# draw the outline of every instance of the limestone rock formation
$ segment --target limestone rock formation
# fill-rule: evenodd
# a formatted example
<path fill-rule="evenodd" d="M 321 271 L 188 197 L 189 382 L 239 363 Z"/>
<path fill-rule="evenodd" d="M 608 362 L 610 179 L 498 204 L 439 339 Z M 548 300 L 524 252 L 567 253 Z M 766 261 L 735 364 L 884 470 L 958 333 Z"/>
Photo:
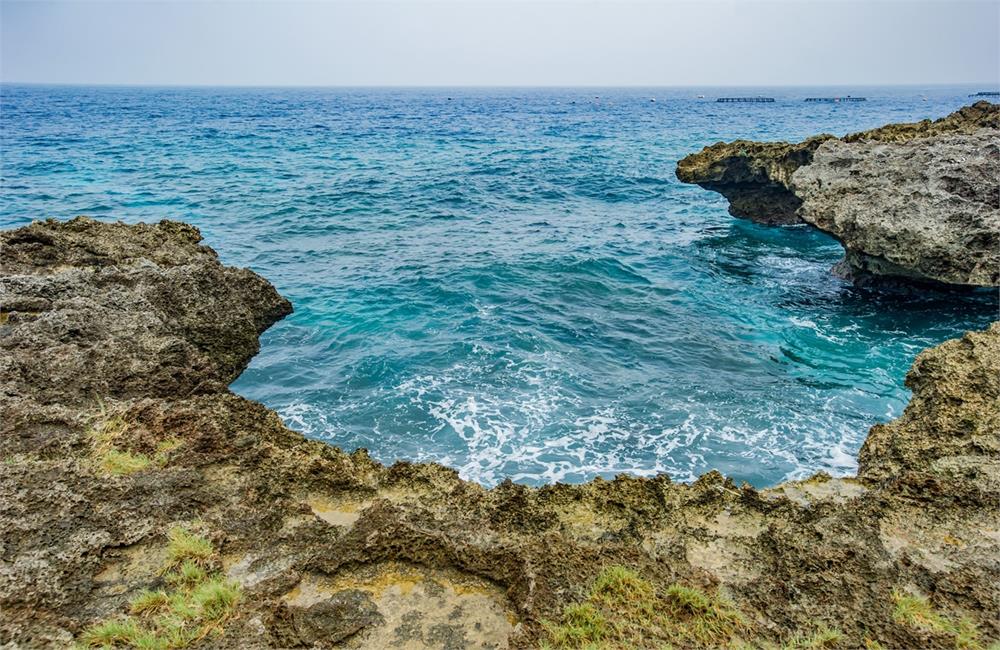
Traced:
<path fill-rule="evenodd" d="M 590 597 L 602 607 L 608 635 L 642 619 L 615 620 L 615 589 L 655 599 L 659 624 L 643 626 L 638 647 L 762 647 L 837 626 L 837 647 L 940 648 L 987 646 L 1000 637 L 1000 426 L 1000 325 L 922 353 L 908 377 L 914 399 L 900 420 L 872 430 L 856 478 L 815 477 L 763 490 L 735 485 L 715 471 L 686 486 L 663 476 L 530 488 L 507 482 L 489 491 L 436 464 L 377 464 L 362 450 L 350 454 L 287 429 L 273 411 L 230 393 L 226 386 L 257 350 L 257 334 L 290 309 L 267 282 L 248 271 L 224 268 L 193 227 L 172 223 L 130 226 L 81 220 L 35 224 L 0 236 L 0 647 L 62 648 L 76 642 L 157 645 L 172 639 L 199 648 L 343 647 L 530 648 L 553 638 L 541 621 L 573 621 L 569 605 Z M 619 572 L 619 582 L 609 582 L 603 568 L 618 564 L 637 574 Z"/>
<path fill-rule="evenodd" d="M 802 219 L 837 238 L 845 248 L 845 270 L 849 278 L 861 281 L 874 277 L 970 286 L 1000 286 L 1000 131 L 981 130 L 970 135 L 941 135 L 895 144 L 869 140 L 827 141 L 815 152 L 812 163 L 796 171 L 791 178 L 794 192 L 803 202 L 798 212 Z"/>
<path fill-rule="evenodd" d="M 915 475 L 932 476 L 941 481 L 958 481 L 984 494 L 1000 495 L 996 466 L 1000 458 L 1000 380 L 1000 344 L 1000 323 L 994 323 L 988 331 L 971 333 L 919 354 L 905 380 L 914 395 L 903 416 L 888 424 L 873 427 L 859 454 L 859 474 L 867 478 L 882 480 L 910 480 Z"/>
<path fill-rule="evenodd" d="M 1000 105 L 982 100 L 958 110 L 937 120 L 926 119 L 916 123 L 895 123 L 848 135 L 841 139 L 845 142 L 872 141 L 888 143 L 902 143 L 917 139 L 943 135 L 970 135 L 983 129 L 1000 130 Z"/>
<path fill-rule="evenodd" d="M 156 225 L 103 224 L 84 217 L 66 223 L 40 222 L 0 235 L 0 306 L 8 335 L 0 338 L 0 383 L 3 400 L 32 399 L 44 404 L 75 405 L 85 400 L 147 396 L 163 397 L 221 391 L 236 378 L 258 350 L 258 335 L 292 309 L 270 284 L 246 269 L 225 268 L 211 249 L 199 245 L 201 233 L 186 224 L 164 221 Z"/>
<path fill-rule="evenodd" d="M 941 119 L 908 124 L 893 124 L 840 138 L 822 135 L 797 144 L 739 141 L 715 144 L 678 162 L 677 178 L 724 194 L 730 201 L 731 214 L 769 224 L 809 223 L 839 239 L 845 247 L 845 259 L 837 271 L 860 284 L 881 280 L 965 286 L 996 286 L 1000 281 L 1000 194 L 997 181 L 1000 105 L 980 101 Z"/>
<path fill-rule="evenodd" d="M 730 201 L 729 211 L 732 215 L 771 225 L 779 225 L 801 223 L 798 213 L 802 201 L 790 188 L 791 177 L 796 170 L 810 163 L 817 148 L 833 136 L 823 135 L 795 144 L 780 142 L 759 142 L 740 140 L 728 143 L 720 142 L 705 148 L 702 152 L 687 156 L 678 163 L 676 174 L 680 181 L 697 184 L 706 189 L 718 192 Z"/>

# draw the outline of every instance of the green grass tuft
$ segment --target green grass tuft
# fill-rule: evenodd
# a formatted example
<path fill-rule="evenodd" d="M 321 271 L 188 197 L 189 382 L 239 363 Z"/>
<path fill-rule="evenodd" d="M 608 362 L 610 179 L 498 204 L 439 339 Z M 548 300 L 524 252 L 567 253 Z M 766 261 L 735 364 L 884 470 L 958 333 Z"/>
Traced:
<path fill-rule="evenodd" d="M 209 562 L 214 554 L 214 548 L 208 539 L 193 532 L 182 526 L 175 526 L 168 533 L 167 557 L 171 566 L 181 565 L 187 561 L 204 566 Z"/>
<path fill-rule="evenodd" d="M 962 617 L 954 626 L 953 631 L 955 638 L 955 647 L 959 650 L 978 650 L 982 647 L 979 638 L 979 631 L 976 625 L 970 619 Z"/>
<path fill-rule="evenodd" d="M 560 622 L 545 624 L 547 636 L 542 647 L 563 649 L 672 647 L 695 648 L 715 648 L 730 645 L 738 640 L 738 633 L 747 628 L 743 618 L 735 608 L 721 598 L 687 586 L 672 584 L 662 591 L 635 571 L 621 566 L 612 566 L 604 570 L 594 581 L 585 601 L 565 607 Z"/>
<path fill-rule="evenodd" d="M 698 616 L 712 613 L 713 607 L 713 601 L 702 591 L 677 584 L 671 584 L 666 591 L 666 597 L 676 611 L 689 616 Z"/>
<path fill-rule="evenodd" d="M 129 601 L 129 615 L 101 622 L 87 629 L 79 639 L 84 646 L 105 648 L 130 647 L 142 650 L 167 650 L 186 647 L 215 630 L 219 630 L 224 622 L 231 617 L 241 597 L 241 590 L 238 584 L 228 580 L 219 573 L 210 573 L 208 568 L 216 552 L 209 541 L 184 527 L 176 527 L 170 530 L 167 551 L 169 562 L 165 579 L 170 591 L 141 591 Z"/>
<path fill-rule="evenodd" d="M 652 584 L 645 580 L 636 572 L 627 568 L 615 565 L 606 569 L 595 579 L 591 591 L 592 596 L 613 601 L 620 600 L 648 599 L 655 597 L 655 591 Z"/>
<path fill-rule="evenodd" d="M 128 423 L 120 416 L 109 417 L 102 412 L 102 419 L 87 432 L 92 444 L 92 456 L 94 464 L 103 471 L 108 474 L 116 476 L 126 476 L 146 469 L 153 461 L 147 456 L 143 454 L 136 454 L 120 449 L 116 445 L 128 430 Z"/>
<path fill-rule="evenodd" d="M 949 623 L 941 614 L 936 611 L 926 598 L 895 591 L 893 595 L 894 607 L 894 619 L 899 623 L 934 632 L 946 632 L 949 628 Z"/>
<path fill-rule="evenodd" d="M 240 597 L 240 591 L 237 585 L 230 581 L 217 577 L 201 583 L 195 587 L 191 594 L 191 600 L 199 612 L 201 617 L 207 620 L 217 621 L 226 617 Z"/>
<path fill-rule="evenodd" d="M 119 443 L 128 431 L 130 424 L 121 416 L 109 416 L 102 406 L 100 418 L 87 432 L 92 445 L 92 458 L 95 465 L 107 474 L 118 476 L 126 476 L 143 470 L 151 466 L 162 467 L 166 465 L 171 453 L 181 445 L 181 441 L 175 438 L 169 438 L 160 442 L 153 457 L 143 454 L 132 453 L 119 447 Z"/>
<path fill-rule="evenodd" d="M 982 648 L 979 631 L 974 622 L 964 616 L 956 622 L 935 609 L 926 597 L 895 590 L 892 595 L 894 606 L 894 619 L 897 623 L 929 632 L 951 636 L 956 650 L 978 650 Z"/>
<path fill-rule="evenodd" d="M 598 643 L 605 639 L 609 633 L 609 626 L 603 615 L 590 603 L 577 603 L 565 606 L 563 613 L 562 623 L 558 625 L 547 624 L 550 637 L 550 642 L 559 648 L 579 648 Z"/>
<path fill-rule="evenodd" d="M 131 614 L 140 615 L 158 611 L 167 604 L 168 600 L 167 594 L 162 591 L 155 591 L 144 590 L 134 597 L 129 602 L 129 610 Z"/>
<path fill-rule="evenodd" d="M 180 590 L 170 594 L 168 602 L 168 610 L 171 620 L 180 622 L 194 620 L 198 617 L 198 611 L 193 602 L 191 602 L 190 595 L 188 590 Z"/>
<path fill-rule="evenodd" d="M 205 569 L 191 560 L 184 560 L 176 570 L 167 574 L 166 579 L 169 584 L 176 588 L 192 587 L 204 581 L 207 575 Z"/>
<path fill-rule="evenodd" d="M 115 449 L 110 449 L 102 454 L 99 460 L 100 467 L 106 472 L 113 475 L 122 476 L 129 475 L 147 468 L 151 462 L 147 456 L 140 454 L 133 454 Z"/>
<path fill-rule="evenodd" d="M 98 624 L 87 629 L 83 634 L 81 639 L 85 645 L 96 647 L 114 647 L 118 645 L 135 645 L 135 640 L 143 635 L 141 627 L 133 619 L 112 619 Z"/>
<path fill-rule="evenodd" d="M 781 646 L 782 650 L 824 650 L 837 647 L 837 645 L 844 635 L 838 630 L 824 626 L 820 626 L 814 633 L 809 635 L 797 634 L 793 636 Z"/>

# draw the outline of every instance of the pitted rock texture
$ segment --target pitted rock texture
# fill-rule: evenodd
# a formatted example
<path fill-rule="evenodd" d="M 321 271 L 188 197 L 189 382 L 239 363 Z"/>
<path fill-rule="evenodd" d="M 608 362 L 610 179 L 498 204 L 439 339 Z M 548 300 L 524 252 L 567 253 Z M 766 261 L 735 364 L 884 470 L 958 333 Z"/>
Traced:
<path fill-rule="evenodd" d="M 845 247 L 847 268 L 852 278 L 879 277 L 938 282 L 951 285 L 1000 286 L 1000 131 L 982 130 L 970 135 L 938 136 L 896 144 L 862 140 L 849 143 L 830 139 L 816 150 L 811 164 L 796 171 L 791 179 L 795 194 L 803 200 L 799 213 L 802 219 L 837 238 Z"/>
<path fill-rule="evenodd" d="M 903 143 L 913 140 L 943 135 L 952 135 L 973 134 L 983 129 L 1000 130 L 1000 105 L 983 100 L 958 110 L 937 120 L 926 119 L 916 123 L 896 123 L 848 135 L 841 139 L 845 142 L 874 141 L 889 143 Z"/>
<path fill-rule="evenodd" d="M 43 404 L 70 405 L 97 398 L 185 395 L 222 390 L 239 375 L 258 349 L 258 335 L 292 308 L 269 284 L 248 270 L 223 267 L 212 249 L 199 245 L 201 233 L 187 224 L 165 221 L 155 225 L 128 226 L 78 218 L 67 223 L 39 222 L 18 230 L 0 234 L 0 314 L 6 334 L 0 338 L 2 400 L 30 399 Z"/>
<path fill-rule="evenodd" d="M 798 210 L 803 202 L 790 188 L 791 177 L 796 170 L 810 163 L 817 148 L 833 136 L 822 135 L 797 144 L 781 142 L 759 142 L 740 140 L 728 143 L 720 142 L 705 148 L 702 152 L 685 157 L 677 164 L 676 175 L 682 182 L 695 183 L 706 189 L 718 192 L 730 200 L 729 213 L 736 217 L 747 218 L 757 222 L 772 225 L 800 224 Z"/>
<path fill-rule="evenodd" d="M 990 485 L 998 476 L 988 470 L 1000 460 L 1000 374 L 1000 347 L 995 343 L 1000 336 L 1000 323 L 994 323 L 987 332 L 971 332 L 918 355 L 905 381 L 914 395 L 903 416 L 888 424 L 873 427 L 859 455 L 860 476 L 881 480 L 894 480 L 911 473 L 937 476 L 940 480 L 954 474 L 975 481 L 981 479 L 988 480 L 983 485 L 984 493 L 1000 493 L 1000 485 Z"/>
<path fill-rule="evenodd" d="M 908 124 L 893 124 L 839 138 L 824 134 L 797 144 L 739 141 L 715 144 L 678 162 L 677 178 L 721 193 L 730 200 L 730 214 L 769 224 L 809 223 L 839 239 L 845 247 L 845 259 L 835 270 L 860 285 L 882 281 L 967 286 L 996 286 L 1000 281 L 998 242 L 1000 218 L 997 148 L 1000 137 L 1000 105 L 980 101 L 941 119 Z"/>
<path fill-rule="evenodd" d="M 5 296 L 19 296 L 0 324 L 4 368 L 0 415 L 0 647 L 68 647 L 89 624 L 125 615 L 131 595 L 161 586 L 167 530 L 181 522 L 198 522 L 220 554 L 218 564 L 244 591 L 234 614 L 193 648 L 380 647 L 533 648 L 545 640 L 544 620 L 556 620 L 606 565 L 630 567 L 661 589 L 674 582 L 723 594 L 748 621 L 742 635 L 750 648 L 785 642 L 824 623 L 841 629 L 839 647 L 952 648 L 955 635 L 900 621 L 894 610 L 894 593 L 925 596 L 941 616 L 976 626 L 980 646 L 1000 638 L 1000 395 L 1000 325 L 923 352 L 909 377 L 914 399 L 899 421 L 872 430 L 857 478 L 833 479 L 823 475 L 762 490 L 739 486 L 713 471 L 687 486 L 663 476 L 530 488 L 507 482 L 489 491 L 436 464 L 377 464 L 362 450 L 350 454 L 287 429 L 273 411 L 230 393 L 225 386 L 256 350 L 256 334 L 289 308 L 262 278 L 221 266 L 194 229 L 180 224 L 125 226 L 78 220 L 65 224 L 47 222 L 3 234 L 4 247 L 17 248 L 0 267 Z M 111 473 L 101 463 L 93 432 L 110 430 L 119 451 L 158 459 L 132 473 Z M 65 358 L 76 364 L 72 374 L 59 367 Z M 94 359 L 94 369 L 74 360 Z M 61 384 L 44 380 L 53 371 Z"/>

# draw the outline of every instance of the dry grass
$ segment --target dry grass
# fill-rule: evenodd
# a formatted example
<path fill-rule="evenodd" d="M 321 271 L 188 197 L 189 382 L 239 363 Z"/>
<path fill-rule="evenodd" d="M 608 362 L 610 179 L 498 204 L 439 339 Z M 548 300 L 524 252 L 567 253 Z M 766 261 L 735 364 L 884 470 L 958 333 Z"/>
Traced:
<path fill-rule="evenodd" d="M 140 454 L 133 454 L 121 451 L 115 449 L 111 449 L 103 453 L 99 459 L 100 467 L 106 472 L 113 475 L 122 476 L 132 474 L 147 468 L 151 462 L 147 456 Z"/>
<path fill-rule="evenodd" d="M 87 432 L 92 444 L 92 456 L 97 466 L 106 473 L 118 476 L 128 475 L 142 470 L 149 466 L 151 461 L 146 455 L 136 454 L 118 448 L 117 444 L 124 436 L 128 429 L 128 423 L 120 416 L 104 416 Z"/>
<path fill-rule="evenodd" d="M 105 473 L 116 476 L 127 476 L 146 469 L 151 466 L 160 467 L 165 466 L 171 453 L 180 446 L 181 442 L 175 438 L 169 438 L 158 443 L 154 456 L 132 452 L 121 447 L 129 428 L 128 422 L 120 415 L 109 415 L 102 404 L 100 417 L 89 430 L 88 435 L 92 445 L 92 458 L 95 465 Z"/>

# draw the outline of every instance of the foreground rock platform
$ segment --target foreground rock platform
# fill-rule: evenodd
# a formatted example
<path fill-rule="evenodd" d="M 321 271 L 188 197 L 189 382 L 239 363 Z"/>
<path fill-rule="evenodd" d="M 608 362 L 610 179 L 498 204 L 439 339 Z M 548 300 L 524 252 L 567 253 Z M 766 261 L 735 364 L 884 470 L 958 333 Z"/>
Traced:
<path fill-rule="evenodd" d="M 890 125 L 840 138 L 824 134 L 796 144 L 742 141 L 715 144 L 678 162 L 677 178 L 723 194 L 730 202 L 730 214 L 767 224 L 808 223 L 840 240 L 846 251 L 845 259 L 836 271 L 861 285 L 880 278 L 909 283 L 965 287 L 1000 286 L 1000 186 L 997 182 L 997 170 L 1000 166 L 1000 105 L 982 101 L 935 121 Z"/>
<path fill-rule="evenodd" d="M 378 464 L 362 450 L 351 453 L 301 437 L 264 406 L 235 395 L 226 388 L 257 352 L 257 336 L 292 308 L 266 281 L 246 270 L 225 268 L 193 227 L 174 222 L 129 226 L 79 218 L 64 224 L 48 220 L 0 235 L 0 647 L 52 648 L 113 637 L 109 645 L 126 646 L 138 627 L 169 629 L 157 608 L 193 607 L 177 625 L 174 647 L 516 648 L 551 647 L 595 647 L 762 647 L 925 648 L 988 647 L 1000 634 L 1000 323 L 921 353 L 907 378 L 914 397 L 900 419 L 871 429 L 854 478 L 815 477 L 765 490 L 736 485 L 715 471 L 686 486 L 663 476 L 530 488 L 507 482 L 489 491 L 436 464 Z M 617 636 L 630 622 L 615 619 L 614 583 L 672 605 L 626 644 Z M 204 604 L 209 574 L 222 591 L 212 612 Z M 603 616 L 603 632 L 579 621 L 585 612 Z M 191 596 L 188 604 L 156 599 L 160 593 Z M 171 647 L 171 640 L 153 635 L 148 647 Z M 612 584 L 607 567 L 625 567 Z"/>

